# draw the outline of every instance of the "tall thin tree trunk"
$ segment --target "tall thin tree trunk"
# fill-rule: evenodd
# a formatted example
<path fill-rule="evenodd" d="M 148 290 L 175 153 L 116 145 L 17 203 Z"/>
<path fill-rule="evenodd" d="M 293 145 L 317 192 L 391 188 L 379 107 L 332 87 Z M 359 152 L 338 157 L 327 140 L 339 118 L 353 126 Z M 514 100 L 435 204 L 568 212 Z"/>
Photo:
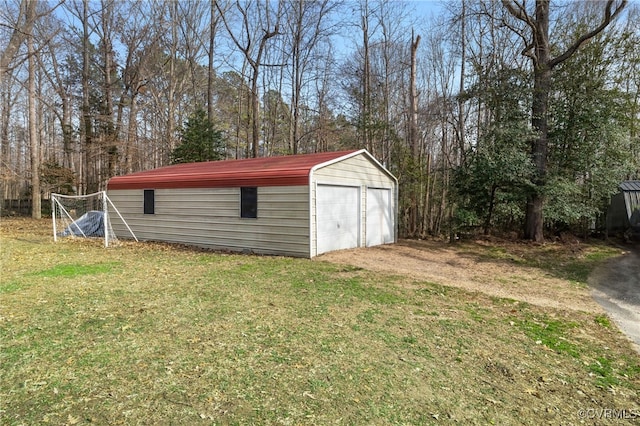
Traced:
<path fill-rule="evenodd" d="M 297 0 L 293 5 L 295 17 L 294 31 L 292 35 L 292 50 L 291 55 L 292 65 L 291 83 L 292 87 L 291 98 L 291 115 L 289 129 L 289 152 L 296 155 L 298 151 L 299 131 L 299 111 L 300 101 L 301 79 L 300 81 L 301 54 L 303 15 L 304 0 Z"/>
<path fill-rule="evenodd" d="M 40 177 L 40 142 L 37 122 L 36 99 L 36 91 L 35 72 L 36 62 L 33 41 L 35 41 L 31 32 L 27 36 L 28 60 L 28 110 L 29 134 L 31 161 L 31 182 L 32 204 L 32 218 L 37 219 L 41 219 L 41 200 Z"/>
<path fill-rule="evenodd" d="M 129 110 L 129 117 L 127 134 L 126 138 L 125 153 L 124 152 L 125 158 L 124 160 L 125 164 L 125 172 L 130 174 L 133 170 L 133 158 L 132 158 L 134 150 L 133 149 L 134 144 L 137 138 L 137 114 L 138 110 L 137 105 L 137 92 L 131 95 L 131 102 Z"/>
<path fill-rule="evenodd" d="M 251 93 L 251 113 L 252 133 L 252 137 L 251 141 L 252 147 L 251 153 L 253 158 L 257 158 L 259 154 L 260 130 L 261 126 L 260 121 L 260 106 L 258 90 L 259 67 L 252 64 Z"/>
<path fill-rule="evenodd" d="M 89 18 L 89 0 L 83 0 L 83 17 L 82 21 L 83 29 L 83 41 L 82 39 L 83 51 L 82 80 L 82 124 L 84 140 L 84 159 L 83 163 L 84 169 L 84 188 L 80 190 L 83 193 L 89 193 L 97 190 L 94 178 L 94 174 L 95 166 L 93 162 L 93 130 L 91 113 L 90 108 L 90 94 L 89 90 L 90 68 L 90 51 L 89 28 L 88 20 Z"/>
<path fill-rule="evenodd" d="M 298 147 L 300 136 L 300 109 L 301 75 L 300 52 L 300 48 L 299 41 L 297 41 L 294 48 L 295 52 L 293 77 L 294 81 L 294 86 L 292 102 L 293 115 L 292 136 L 292 154 L 298 154 Z"/>
<path fill-rule="evenodd" d="M 4 206 L 4 200 L 9 197 L 9 184 L 13 179 L 11 176 L 14 172 L 8 168 L 11 163 L 11 151 L 9 143 L 9 125 L 11 121 L 11 115 L 12 107 L 11 97 L 8 90 L 4 85 L 0 83 L 1 100 L 2 104 L 0 107 L 0 159 L 2 166 L 2 175 L 3 179 L 2 184 L 2 193 L 0 196 L 0 207 Z"/>
<path fill-rule="evenodd" d="M 61 125 L 62 129 L 63 145 L 63 167 L 72 168 L 72 158 L 73 128 L 71 122 L 71 106 L 69 97 L 65 94 L 62 99 L 62 121 Z"/>
<path fill-rule="evenodd" d="M 371 71 L 369 45 L 369 24 L 368 17 L 369 13 L 368 6 L 368 0 L 365 0 L 365 9 L 361 16 L 363 35 L 363 56 L 364 66 L 362 80 L 362 88 L 363 92 L 362 99 L 362 118 L 363 122 L 362 126 L 363 140 L 364 145 L 370 152 L 375 154 L 373 150 L 373 144 L 370 126 L 371 117 L 372 113 L 371 108 Z"/>
<path fill-rule="evenodd" d="M 422 232 L 431 232 L 430 220 L 431 184 L 431 153 L 427 151 L 426 155 L 424 172 L 422 180 L 423 194 L 422 193 L 423 201 L 423 206 L 420 220 Z"/>
<path fill-rule="evenodd" d="M 175 22 L 178 18 L 178 1 L 169 4 L 170 14 L 174 22 L 171 24 L 171 50 L 169 60 L 169 69 L 168 73 L 169 85 L 169 89 L 167 95 L 167 116 L 166 141 L 165 150 L 162 157 L 162 163 L 169 163 L 170 154 L 174 148 L 173 134 L 176 126 L 175 119 L 177 83 L 176 68 L 178 44 L 178 23 Z"/>
<path fill-rule="evenodd" d="M 420 40 L 420 35 L 414 37 L 414 33 L 412 29 L 410 52 L 409 104 L 409 143 L 412 157 L 411 162 L 414 169 L 411 179 L 412 194 L 410 196 L 409 229 L 413 237 L 421 233 L 419 221 L 419 201 L 421 183 L 418 177 L 422 174 L 419 173 L 420 165 L 419 156 L 418 119 L 418 98 L 416 86 L 417 72 L 417 51 Z"/>
<path fill-rule="evenodd" d="M 459 90 L 459 94 L 462 95 L 464 92 L 466 57 L 466 0 L 462 0 L 461 27 L 461 50 L 460 69 Z M 465 147 L 465 105 L 464 96 L 458 96 L 458 137 L 460 157 L 464 157 Z"/>
<path fill-rule="evenodd" d="M 420 41 L 420 34 L 414 38 L 414 34 L 412 29 L 411 53 L 410 62 L 411 66 L 410 68 L 409 93 L 410 98 L 409 107 L 410 122 L 409 133 L 411 152 L 414 158 L 417 159 L 419 154 L 418 120 L 418 98 L 416 85 L 417 73 L 417 61 L 416 59 L 418 46 Z"/>
<path fill-rule="evenodd" d="M 105 3 L 103 0 L 102 23 L 103 29 L 102 51 L 104 67 L 103 74 L 104 72 L 104 105 L 102 109 L 102 117 L 104 129 L 104 146 L 107 156 L 107 179 L 115 175 L 115 168 L 117 164 L 118 158 L 117 134 L 114 125 L 113 77 L 112 75 L 113 65 L 113 49 L 111 36 L 113 13 L 113 2 Z"/>
<path fill-rule="evenodd" d="M 210 123 L 214 121 L 214 90 L 215 78 L 214 61 L 215 41 L 217 21 L 215 10 L 215 0 L 210 0 L 210 24 L 209 28 L 210 32 L 209 37 L 208 55 L 207 82 L 207 117 Z"/>

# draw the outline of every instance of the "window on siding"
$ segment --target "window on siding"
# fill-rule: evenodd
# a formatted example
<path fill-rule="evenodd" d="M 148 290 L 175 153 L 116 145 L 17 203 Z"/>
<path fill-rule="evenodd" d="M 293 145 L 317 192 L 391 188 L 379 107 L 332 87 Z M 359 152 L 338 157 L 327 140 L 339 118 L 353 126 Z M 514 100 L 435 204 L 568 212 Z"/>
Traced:
<path fill-rule="evenodd" d="M 257 187 L 241 187 L 241 218 L 257 218 L 257 208 L 258 204 L 257 191 Z"/>
<path fill-rule="evenodd" d="M 155 191 L 153 190 L 144 190 L 144 206 L 143 208 L 144 214 L 154 214 L 155 212 L 155 200 L 154 202 L 155 195 Z"/>

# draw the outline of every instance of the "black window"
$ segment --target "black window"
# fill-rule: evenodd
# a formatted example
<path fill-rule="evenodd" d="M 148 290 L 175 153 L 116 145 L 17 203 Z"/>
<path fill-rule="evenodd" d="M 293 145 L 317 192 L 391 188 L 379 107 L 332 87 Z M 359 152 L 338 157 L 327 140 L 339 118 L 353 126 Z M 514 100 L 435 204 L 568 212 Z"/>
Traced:
<path fill-rule="evenodd" d="M 155 197 L 155 191 L 153 190 L 144 190 L 144 214 L 154 214 L 155 206 L 154 195 Z"/>
<path fill-rule="evenodd" d="M 257 187 L 241 187 L 241 218 L 257 218 L 257 207 L 258 203 L 257 194 Z"/>

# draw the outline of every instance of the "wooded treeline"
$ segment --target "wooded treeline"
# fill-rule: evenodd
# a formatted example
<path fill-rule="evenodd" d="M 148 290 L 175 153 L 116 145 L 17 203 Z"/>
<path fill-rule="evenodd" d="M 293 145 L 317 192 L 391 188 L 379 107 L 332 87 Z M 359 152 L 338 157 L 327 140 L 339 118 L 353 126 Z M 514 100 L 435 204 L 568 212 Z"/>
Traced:
<path fill-rule="evenodd" d="M 366 148 L 395 174 L 400 180 L 400 236 L 412 237 L 451 235 L 464 230 L 518 231 L 523 237 L 540 241 L 544 235 L 563 230 L 586 232 L 601 224 L 610 197 L 621 180 L 640 177 L 640 15 L 635 4 L 620 0 L 573 2 L 541 0 L 461 0 L 444 3 L 437 16 L 427 16 L 421 3 L 365 0 L 187 0 L 173 1 L 151 0 L 4 0 L 0 13 L 0 149 L 2 200 L 32 198 L 35 218 L 40 214 L 39 199 L 51 192 L 84 194 L 103 189 L 109 177 L 170 164 L 195 119 L 204 120 L 219 158 L 240 158 Z"/>

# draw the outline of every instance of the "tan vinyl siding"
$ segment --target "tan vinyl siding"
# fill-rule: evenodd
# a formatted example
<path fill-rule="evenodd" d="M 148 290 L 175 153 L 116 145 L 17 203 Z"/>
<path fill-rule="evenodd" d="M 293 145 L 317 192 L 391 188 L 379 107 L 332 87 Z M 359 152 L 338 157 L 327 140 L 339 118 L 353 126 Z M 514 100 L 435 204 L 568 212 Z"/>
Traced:
<path fill-rule="evenodd" d="M 307 186 L 289 187 L 258 187 L 258 219 L 240 218 L 240 188 L 166 189 L 155 189 L 155 215 L 143 215 L 143 190 L 109 190 L 109 196 L 138 238 L 142 240 L 164 241 L 196 245 L 211 248 L 239 251 L 248 250 L 259 253 L 309 257 L 309 192 Z M 127 238 L 127 230 L 116 215 L 111 215 L 112 222 L 116 235 Z"/>
<path fill-rule="evenodd" d="M 320 183 L 330 183 L 351 186 L 359 186 L 366 185 L 371 187 L 390 188 L 394 185 L 393 180 L 384 170 L 380 169 L 377 165 L 361 154 L 329 165 L 321 168 L 314 172 L 314 180 Z"/>

